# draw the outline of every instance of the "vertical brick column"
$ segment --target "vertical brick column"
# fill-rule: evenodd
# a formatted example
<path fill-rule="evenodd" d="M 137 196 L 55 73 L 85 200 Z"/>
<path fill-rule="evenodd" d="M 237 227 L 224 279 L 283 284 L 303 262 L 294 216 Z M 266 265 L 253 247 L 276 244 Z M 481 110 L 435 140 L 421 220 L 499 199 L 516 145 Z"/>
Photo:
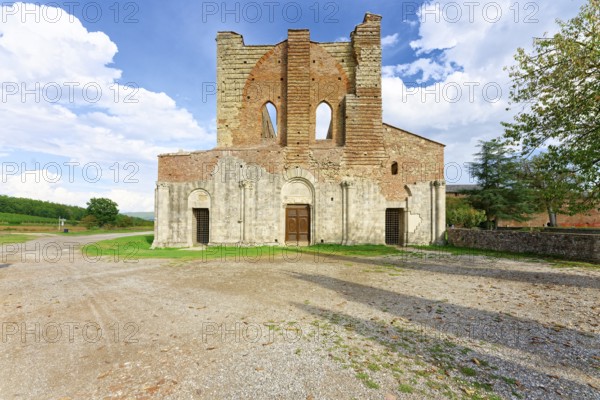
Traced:
<path fill-rule="evenodd" d="M 381 88 L 381 43 L 380 34 L 381 17 L 377 15 L 367 14 L 362 24 L 358 25 L 351 36 L 356 61 L 355 76 L 355 95 L 348 95 L 346 99 L 346 122 L 345 159 L 349 164 L 364 165 L 378 165 L 385 157 L 383 145 L 382 107 Z"/>
<path fill-rule="evenodd" d="M 309 141 L 310 111 L 310 35 L 308 30 L 288 30 L 287 91 L 287 140 L 286 159 L 287 163 L 293 163 L 302 164 L 307 161 L 307 157 Z"/>
<path fill-rule="evenodd" d="M 231 147 L 233 144 L 233 131 L 239 128 L 239 110 L 241 107 L 241 84 L 235 79 L 239 65 L 237 65 L 243 62 L 239 54 L 244 45 L 242 36 L 233 32 L 219 32 L 217 36 L 217 125 L 217 147 Z"/>

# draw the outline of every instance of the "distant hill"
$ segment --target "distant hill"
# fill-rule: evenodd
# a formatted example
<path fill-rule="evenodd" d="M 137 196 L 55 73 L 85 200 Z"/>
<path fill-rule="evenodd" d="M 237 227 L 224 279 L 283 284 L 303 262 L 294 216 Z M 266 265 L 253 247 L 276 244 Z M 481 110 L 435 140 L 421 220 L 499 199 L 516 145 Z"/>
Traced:
<path fill-rule="evenodd" d="M 125 212 L 122 214 L 129 216 L 139 218 L 150 221 L 154 221 L 155 217 L 153 212 Z"/>
<path fill-rule="evenodd" d="M 38 200 L 0 195 L 0 224 L 42 223 L 55 223 L 59 217 L 67 219 L 71 223 L 79 221 L 87 214 L 87 210 L 81 207 L 61 204 Z M 117 219 L 117 226 L 151 226 L 154 219 L 154 213 L 150 212 L 143 213 L 120 213 Z"/>

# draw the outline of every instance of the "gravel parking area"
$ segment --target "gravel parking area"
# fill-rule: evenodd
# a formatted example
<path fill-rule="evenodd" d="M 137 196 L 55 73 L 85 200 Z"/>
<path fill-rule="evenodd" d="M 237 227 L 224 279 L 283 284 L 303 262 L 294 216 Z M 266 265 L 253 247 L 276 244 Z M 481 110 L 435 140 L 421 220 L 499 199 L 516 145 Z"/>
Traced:
<path fill-rule="evenodd" d="M 99 260 L 86 257 L 72 242 L 85 243 L 100 240 L 94 236 L 41 238 L 18 250 L 4 247 L 0 262 L 0 302 L 1 340 L 0 399 L 42 398 L 65 399 L 458 399 L 600 399 L 600 268 L 559 268 L 531 260 L 413 254 L 377 257 L 316 256 L 306 253 L 244 259 L 243 254 L 227 253 L 220 259 L 208 261 L 126 260 L 110 255 Z"/>

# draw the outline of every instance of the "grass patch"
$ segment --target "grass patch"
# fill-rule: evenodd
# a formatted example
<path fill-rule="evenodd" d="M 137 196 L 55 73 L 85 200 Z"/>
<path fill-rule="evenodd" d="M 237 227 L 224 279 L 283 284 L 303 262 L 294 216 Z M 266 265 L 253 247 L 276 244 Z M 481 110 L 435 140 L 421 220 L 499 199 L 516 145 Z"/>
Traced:
<path fill-rule="evenodd" d="M 33 239 L 35 238 L 32 236 L 16 234 L 14 235 L 0 235 L 0 245 L 7 244 L 12 244 L 23 243 Z"/>
<path fill-rule="evenodd" d="M 367 365 L 367 368 L 372 371 L 376 372 L 381 370 L 381 369 L 378 365 L 374 363 L 371 363 Z"/>
<path fill-rule="evenodd" d="M 364 255 L 374 256 L 397 253 L 402 251 L 392 247 L 375 245 L 346 246 L 336 245 L 317 245 L 308 247 L 264 246 L 249 247 L 241 246 L 212 246 L 202 249 L 187 249 L 171 248 L 151 249 L 154 235 L 148 234 L 100 241 L 85 247 L 86 256 L 90 257 L 107 256 L 112 257 L 118 255 L 119 259 L 134 260 L 145 258 L 201 259 L 206 260 L 216 259 L 236 261 L 255 261 L 262 258 L 268 259 L 271 257 L 280 256 L 296 261 L 305 254 L 311 257 L 317 257 L 321 254 L 327 255 L 366 256 Z M 101 233 L 117 233 L 117 231 L 107 231 Z M 99 234 L 99 231 L 92 231 Z"/>
<path fill-rule="evenodd" d="M 122 259 L 129 260 L 135 260 L 145 258 L 197 259 L 208 260 L 215 259 L 244 260 L 242 259 L 255 260 L 260 257 L 267 257 L 275 255 L 278 248 L 266 246 L 254 247 L 220 246 L 211 247 L 204 249 L 190 250 L 175 248 L 170 248 L 150 249 L 155 235 L 147 235 L 133 236 L 107 240 L 96 242 L 95 244 L 87 246 L 86 253 L 89 257 L 96 257 L 100 255 L 111 256 L 118 254 Z M 296 248 L 285 250 L 292 253 Z M 282 254 L 283 250 L 279 249 L 278 254 Z"/>
<path fill-rule="evenodd" d="M 309 252 L 318 254 L 331 255 L 356 256 L 361 256 L 374 257 L 378 256 L 404 253 L 404 251 L 392 246 L 378 245 L 362 245 L 346 246 L 334 244 L 318 244 L 304 248 Z"/>
<path fill-rule="evenodd" d="M 460 367 L 460 372 L 466 376 L 473 377 L 477 375 L 477 373 L 475 369 L 468 367 L 464 366 L 466 367 Z"/>
<path fill-rule="evenodd" d="M 398 388 L 399 392 L 403 393 L 410 394 L 414 392 L 414 388 L 410 385 L 408 384 L 400 384 Z"/>
<path fill-rule="evenodd" d="M 366 386 L 371 389 L 379 389 L 379 384 L 371 380 L 369 376 L 365 373 L 360 372 L 356 374 L 356 377 L 362 381 L 365 385 Z"/>
<path fill-rule="evenodd" d="M 503 376 L 503 377 L 500 378 L 506 383 L 510 385 L 515 385 L 517 384 L 517 380 L 513 378 Z"/>

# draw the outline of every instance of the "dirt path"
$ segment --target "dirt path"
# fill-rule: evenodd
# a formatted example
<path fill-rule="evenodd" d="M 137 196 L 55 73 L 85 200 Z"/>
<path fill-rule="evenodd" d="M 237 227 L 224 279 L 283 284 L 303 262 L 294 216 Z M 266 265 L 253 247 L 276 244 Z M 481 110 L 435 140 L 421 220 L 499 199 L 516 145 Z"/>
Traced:
<path fill-rule="evenodd" d="M 231 253 L 222 260 L 185 262 L 165 260 L 115 261 L 111 259 L 89 260 L 76 250 L 51 263 L 48 256 L 36 260 L 34 255 L 4 254 L 0 266 L 0 320 L 3 326 L 0 347 L 0 398 L 52 398 L 93 399 L 114 398 L 233 399 L 348 399 L 455 398 L 600 399 L 600 269 L 556 269 L 542 263 L 489 259 L 480 257 L 427 259 L 398 257 L 335 259 L 304 254 L 298 259 L 274 259 L 267 255 L 252 261 Z M 88 244 L 98 237 L 39 238 L 40 249 L 58 242 L 62 255 L 69 239 Z"/>

